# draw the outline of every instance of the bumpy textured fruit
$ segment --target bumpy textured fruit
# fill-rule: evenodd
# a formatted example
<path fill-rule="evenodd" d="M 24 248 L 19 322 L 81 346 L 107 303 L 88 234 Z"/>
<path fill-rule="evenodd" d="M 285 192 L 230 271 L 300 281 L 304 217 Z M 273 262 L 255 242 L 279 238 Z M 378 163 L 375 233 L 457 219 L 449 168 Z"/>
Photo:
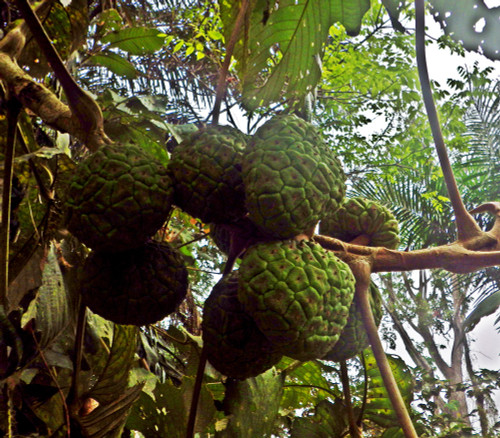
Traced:
<path fill-rule="evenodd" d="M 173 194 L 173 186 L 166 168 L 157 160 L 138 147 L 114 144 L 102 147 L 79 165 L 75 174 L 70 183 L 67 202 L 68 218 L 67 228 L 85 244 L 95 250 L 108 251 L 121 251 L 141 245 L 159 229 L 165 221 L 171 209 Z"/>
<path fill-rule="evenodd" d="M 168 244 L 151 241 L 138 248 L 118 253 L 112 253 L 93 251 L 85 262 L 81 279 L 81 290 L 83 303 L 95 313 L 118 324 L 146 325 L 161 320 L 173 312 L 186 296 L 188 285 L 187 271 L 180 253 Z"/>
<path fill-rule="evenodd" d="M 246 136 L 236 129 L 229 126 L 208 126 L 192 134 L 174 148 L 168 167 L 173 179 L 175 188 L 174 203 L 188 213 L 206 223 L 213 222 L 226 223 L 245 215 L 244 198 L 244 190 L 241 175 L 241 163 L 243 151 L 246 145 Z"/>
<path fill-rule="evenodd" d="M 360 197 L 357 197 L 349 199 L 345 199 L 340 208 L 323 219 L 320 224 L 320 233 L 349 242 L 360 236 L 365 235 L 369 239 L 368 246 L 382 246 L 390 249 L 394 249 L 398 247 L 400 241 L 399 234 L 399 226 L 394 216 L 390 210 L 384 206 L 376 202 Z"/>
<path fill-rule="evenodd" d="M 264 231 L 278 238 L 289 238 L 308 231 L 330 211 L 336 210 L 345 193 L 345 176 L 339 161 L 333 152 L 323 140 L 317 129 L 311 124 L 293 115 L 278 115 L 259 128 L 247 147 L 242 166 L 243 179 L 245 187 L 247 209 L 252 220 Z"/>
<path fill-rule="evenodd" d="M 204 305 L 202 328 L 202 337 L 207 353 L 208 361 L 220 372 L 229 377 L 240 379 L 244 379 L 258 375 L 278 363 L 282 356 L 279 352 L 265 337 L 258 329 L 254 321 L 243 309 L 238 297 L 238 272 L 234 271 L 216 284 Z"/>
<path fill-rule="evenodd" d="M 361 312 L 357 304 L 356 300 L 353 300 L 349 312 L 347 323 L 342 332 L 338 341 L 333 347 L 323 358 L 324 360 L 341 361 L 349 359 L 359 354 L 370 345 L 364 326 Z M 370 285 L 370 301 L 373 314 L 377 325 L 380 324 L 383 315 L 381 297 L 380 292 L 373 282 Z"/>
<path fill-rule="evenodd" d="M 251 247 L 246 251 L 240 266 L 240 284 L 238 295 L 245 309 L 252 317 L 263 334 L 286 355 L 299 360 L 308 360 L 324 356 L 338 339 L 341 332 L 346 323 L 354 292 L 354 277 L 348 265 L 317 244 L 307 241 L 283 240 L 258 244 Z"/>

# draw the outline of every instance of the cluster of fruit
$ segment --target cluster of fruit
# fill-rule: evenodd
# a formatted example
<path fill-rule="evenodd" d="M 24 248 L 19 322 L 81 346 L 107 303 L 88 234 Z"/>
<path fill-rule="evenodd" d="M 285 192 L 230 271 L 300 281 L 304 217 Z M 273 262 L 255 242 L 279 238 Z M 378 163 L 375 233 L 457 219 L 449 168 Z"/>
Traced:
<path fill-rule="evenodd" d="M 277 363 L 283 355 L 304 361 L 319 358 L 341 360 L 357 354 L 367 343 L 358 310 L 353 302 L 355 279 L 348 265 L 315 242 L 313 236 L 319 222 L 320 233 L 362 244 L 395 248 L 399 243 L 397 222 L 385 207 L 362 198 L 345 199 L 345 176 L 340 162 L 313 125 L 293 115 L 278 115 L 262 125 L 252 137 L 228 126 L 210 126 L 193 133 L 173 149 L 167 169 L 136 148 L 103 147 L 80 166 L 70 187 L 68 229 L 94 250 L 87 260 L 82 281 L 82 295 L 85 303 L 97 313 L 118 323 L 148 324 L 171 313 L 185 295 L 187 286 L 185 270 L 176 251 L 165 244 L 155 243 L 148 240 L 165 221 L 173 204 L 211 226 L 213 240 L 223 251 L 240 260 L 238 268 L 222 278 L 205 301 L 202 326 L 204 343 L 210 363 L 225 376 L 242 379 L 259 374 Z M 375 286 L 371 289 L 375 308 L 381 306 Z"/>

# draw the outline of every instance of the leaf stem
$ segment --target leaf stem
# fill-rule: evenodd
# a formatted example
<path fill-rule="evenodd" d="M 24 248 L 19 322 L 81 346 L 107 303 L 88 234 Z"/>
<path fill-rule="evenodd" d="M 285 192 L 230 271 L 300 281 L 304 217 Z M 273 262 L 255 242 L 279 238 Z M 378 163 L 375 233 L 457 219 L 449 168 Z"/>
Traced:
<path fill-rule="evenodd" d="M 216 96 L 212 113 L 212 124 L 217 125 L 219 120 L 221 104 L 226 90 L 226 79 L 230 63 L 235 46 L 249 5 L 249 0 L 242 0 L 241 6 L 236 19 L 230 38 L 226 46 L 226 55 L 223 64 L 219 73 L 216 89 Z"/>
<path fill-rule="evenodd" d="M 463 203 L 449 159 L 440 126 L 440 124 L 431 89 L 427 65 L 425 46 L 425 0 L 415 0 L 416 28 L 416 52 L 417 64 L 422 93 L 424 102 L 436 149 L 452 206 L 456 217 L 457 237 L 459 241 L 465 241 L 480 235 L 482 232 L 475 220 L 468 212 Z"/>

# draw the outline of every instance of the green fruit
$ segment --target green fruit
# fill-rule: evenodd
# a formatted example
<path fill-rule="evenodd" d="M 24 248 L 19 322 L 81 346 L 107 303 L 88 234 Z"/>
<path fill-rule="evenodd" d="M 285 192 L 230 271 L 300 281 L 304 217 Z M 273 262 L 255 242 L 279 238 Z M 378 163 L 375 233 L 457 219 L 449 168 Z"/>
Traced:
<path fill-rule="evenodd" d="M 166 220 L 171 210 L 173 191 L 172 183 L 166 169 L 162 164 L 139 147 L 114 144 L 102 147 L 79 165 L 70 183 L 67 201 L 67 229 L 86 245 L 95 250 L 106 251 L 121 251 L 140 246 L 160 228 Z"/>
<path fill-rule="evenodd" d="M 235 271 L 222 279 L 216 284 L 204 305 L 202 328 L 202 335 L 205 348 L 207 352 L 208 361 L 221 373 L 231 378 L 244 379 L 260 374 L 279 362 L 282 356 L 279 352 L 264 336 L 258 329 L 252 318 L 244 312 L 237 295 L 238 285 L 238 273 Z"/>
<path fill-rule="evenodd" d="M 364 235 L 369 238 L 369 246 L 379 246 L 394 249 L 398 247 L 400 241 L 399 234 L 399 226 L 393 214 L 389 209 L 374 201 L 359 197 L 349 199 L 345 199 L 339 208 L 321 221 L 320 226 L 320 233 L 329 236 L 337 238 L 344 241 L 349 242 L 358 237 Z"/>
<path fill-rule="evenodd" d="M 354 293 L 354 277 L 348 265 L 339 259 L 331 252 L 324 250 L 320 245 L 307 241 L 285 240 L 257 244 L 247 249 L 240 266 L 240 286 L 238 294 L 244 308 L 252 317 L 259 328 L 270 341 L 281 349 L 283 354 L 299 360 L 308 360 L 324 356 L 337 341 L 341 332 L 347 321 L 348 314 Z"/>
<path fill-rule="evenodd" d="M 168 244 L 151 241 L 138 248 L 118 253 L 111 253 L 94 251 L 89 256 L 84 265 L 81 280 L 82 301 L 95 313 L 118 324 L 146 325 L 161 320 L 173 312 L 186 296 L 188 285 L 187 271 L 180 253 Z"/>
<path fill-rule="evenodd" d="M 246 145 L 246 136 L 236 129 L 229 126 L 208 126 L 192 134 L 174 148 L 168 167 L 173 179 L 175 188 L 174 203 L 192 216 L 200 219 L 206 223 L 212 222 L 221 223 L 230 222 L 245 215 L 243 182 L 241 176 L 241 163 L 243 151 Z"/>
<path fill-rule="evenodd" d="M 338 341 L 333 347 L 323 358 L 324 360 L 343 361 L 351 358 L 359 354 L 370 345 L 364 325 L 362 315 L 356 300 L 353 300 L 349 312 L 347 323 L 342 332 Z M 373 314 L 377 325 L 379 325 L 383 315 L 382 308 L 382 301 L 380 293 L 376 285 L 372 282 L 370 285 L 370 302 Z"/>
<path fill-rule="evenodd" d="M 345 176 L 339 161 L 313 125 L 293 115 L 281 115 L 273 118 L 259 128 L 247 147 L 242 166 L 243 179 L 245 187 L 246 205 L 251 219 L 265 232 L 279 238 L 290 238 L 310 230 L 329 212 L 337 208 L 345 193 Z"/>

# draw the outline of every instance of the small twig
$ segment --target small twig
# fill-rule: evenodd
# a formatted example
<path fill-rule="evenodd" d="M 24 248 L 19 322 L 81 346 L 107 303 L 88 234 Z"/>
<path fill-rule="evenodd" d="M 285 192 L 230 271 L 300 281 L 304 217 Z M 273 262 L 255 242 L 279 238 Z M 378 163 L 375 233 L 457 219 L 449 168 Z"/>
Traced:
<path fill-rule="evenodd" d="M 191 403 L 187 427 L 186 432 L 186 438 L 194 438 L 194 431 L 196 420 L 197 410 L 199 402 L 206 363 L 207 361 L 207 355 L 206 348 L 202 347 L 199 360 L 195 383 L 194 385 Z"/>
<path fill-rule="evenodd" d="M 83 349 L 86 323 L 87 321 L 87 307 L 81 303 L 81 299 L 79 296 L 78 301 L 78 315 L 75 339 L 75 351 L 73 359 L 73 370 L 71 386 L 67 400 L 68 405 L 71 407 L 73 413 L 78 412 L 80 405 L 79 382 L 81 371 L 81 367 L 83 355 Z"/>
<path fill-rule="evenodd" d="M 344 396 L 344 402 L 347 412 L 349 427 L 350 434 L 352 438 L 361 438 L 362 436 L 360 432 L 360 429 L 357 424 L 354 415 L 352 404 L 349 379 L 347 366 L 345 360 L 340 361 L 341 379 Z"/>
<path fill-rule="evenodd" d="M 416 53 L 419 76 L 424 102 L 436 149 L 452 206 L 456 217 L 457 237 L 459 241 L 465 241 L 480 235 L 482 232 L 475 220 L 468 212 L 463 203 L 449 159 L 432 94 L 427 66 L 425 47 L 425 0 L 415 0 L 416 28 Z"/>
<path fill-rule="evenodd" d="M 226 53 L 224 61 L 220 71 L 216 88 L 216 96 L 212 113 L 212 122 L 214 125 L 218 125 L 221 104 L 226 90 L 226 79 L 230 63 L 235 46 L 248 8 L 249 0 L 242 0 L 242 3 L 236 19 L 234 25 L 230 38 L 226 46 Z"/>
<path fill-rule="evenodd" d="M 363 394 L 362 403 L 357 422 L 358 425 L 361 425 L 364 416 L 365 408 L 366 410 L 368 391 L 368 376 L 365 357 L 363 351 L 360 355 L 361 362 L 363 367 L 364 382 L 363 389 Z"/>
<path fill-rule="evenodd" d="M 30 330 L 31 333 L 39 354 L 41 359 L 45 366 L 51 378 L 56 386 L 57 390 L 62 401 L 67 430 L 65 436 L 69 438 L 71 435 L 71 425 L 69 409 L 66 401 L 65 396 L 61 388 L 53 371 L 50 367 L 46 359 L 42 349 L 39 344 L 34 331 Z"/>
<path fill-rule="evenodd" d="M 17 122 L 21 107 L 19 103 L 16 99 L 10 99 L 7 103 L 7 142 L 4 154 L 4 172 L 3 177 L 2 210 L 2 216 L 0 232 L 0 304 L 8 314 L 8 306 L 9 262 L 11 199 L 14 160 L 17 131 Z"/>

